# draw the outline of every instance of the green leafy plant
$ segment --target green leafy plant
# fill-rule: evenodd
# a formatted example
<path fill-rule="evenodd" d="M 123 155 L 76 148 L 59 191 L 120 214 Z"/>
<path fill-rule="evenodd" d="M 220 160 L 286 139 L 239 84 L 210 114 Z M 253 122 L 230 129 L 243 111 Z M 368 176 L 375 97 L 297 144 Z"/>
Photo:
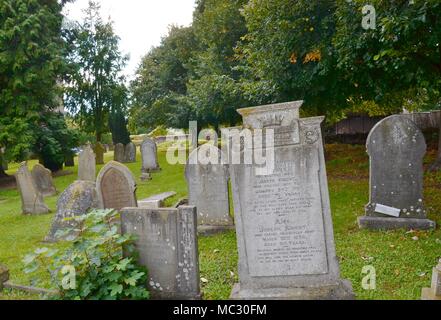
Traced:
<path fill-rule="evenodd" d="M 66 300 L 94 300 L 149 299 L 149 293 L 146 288 L 147 278 L 147 271 L 136 264 L 135 259 L 134 237 L 130 235 L 120 235 L 118 222 L 118 213 L 113 210 L 94 210 L 85 215 L 73 218 L 77 227 L 60 231 L 59 236 L 76 234 L 75 239 L 66 244 L 61 244 L 62 248 L 38 248 L 32 253 L 25 256 L 24 260 L 26 273 L 32 273 L 43 270 L 49 273 L 52 283 L 59 291 L 55 298 Z"/>

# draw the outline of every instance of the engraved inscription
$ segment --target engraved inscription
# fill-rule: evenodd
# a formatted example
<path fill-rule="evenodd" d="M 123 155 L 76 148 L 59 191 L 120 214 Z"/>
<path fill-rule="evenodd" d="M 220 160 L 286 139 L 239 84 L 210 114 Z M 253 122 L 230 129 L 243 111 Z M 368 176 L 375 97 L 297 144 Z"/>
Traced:
<path fill-rule="evenodd" d="M 101 184 L 103 199 L 103 203 L 105 208 L 110 208 L 119 210 L 125 207 L 129 207 L 132 205 L 132 201 L 133 195 L 130 194 L 130 188 L 127 180 L 123 174 L 117 170 L 113 168 L 106 172 L 102 179 Z"/>

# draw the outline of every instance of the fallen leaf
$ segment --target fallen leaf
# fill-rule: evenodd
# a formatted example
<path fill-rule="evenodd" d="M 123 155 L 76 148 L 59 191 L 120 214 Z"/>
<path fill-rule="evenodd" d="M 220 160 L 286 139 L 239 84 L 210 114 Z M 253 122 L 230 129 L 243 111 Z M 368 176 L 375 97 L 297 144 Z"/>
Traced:
<path fill-rule="evenodd" d="M 201 277 L 200 279 L 202 283 L 208 283 L 208 279 Z"/>

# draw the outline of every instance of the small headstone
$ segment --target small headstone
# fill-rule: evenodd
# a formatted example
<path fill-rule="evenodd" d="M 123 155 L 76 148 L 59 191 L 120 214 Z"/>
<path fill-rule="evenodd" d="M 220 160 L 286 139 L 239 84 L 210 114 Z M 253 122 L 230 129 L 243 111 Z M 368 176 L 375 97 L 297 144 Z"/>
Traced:
<path fill-rule="evenodd" d="M 118 162 L 123 163 L 125 160 L 125 154 L 124 145 L 120 143 L 117 143 L 114 147 L 114 160 Z"/>
<path fill-rule="evenodd" d="M 68 218 L 78 217 L 85 214 L 92 208 L 96 207 L 96 186 L 94 182 L 90 181 L 81 181 L 77 180 L 67 187 L 60 196 L 57 203 L 57 211 L 54 217 L 51 228 L 48 235 L 46 236 L 45 241 L 50 242 L 55 242 L 61 240 L 65 240 L 76 236 L 78 234 L 74 232 L 67 233 L 60 237 L 57 232 L 67 228 L 71 229 L 77 227 L 77 221 Z"/>
<path fill-rule="evenodd" d="M 135 245 L 139 254 L 139 263 L 147 268 L 149 277 L 148 282 L 149 289 L 154 299 L 201 299 L 200 287 L 196 217 L 196 207 L 182 206 L 178 208 L 149 209 L 143 208 L 123 208 L 121 215 L 121 228 L 123 234 L 132 234 L 138 236 Z"/>
<path fill-rule="evenodd" d="M 104 154 L 106 151 L 104 145 L 99 142 L 97 142 L 94 147 L 94 152 L 96 156 L 96 164 L 104 164 Z"/>
<path fill-rule="evenodd" d="M 231 295 L 232 299 L 350 299 L 354 298 L 351 283 L 340 278 L 338 260 L 336 255 L 321 131 L 323 117 L 299 118 L 299 108 L 303 102 L 299 101 L 237 110 L 243 117 L 244 126 L 259 137 L 264 133 L 263 142 L 274 133 L 274 145 L 264 149 L 267 155 L 267 170 L 261 170 L 262 166 L 256 162 L 244 163 L 230 163 L 230 169 L 239 255 L 239 277 L 240 283 L 235 285 Z M 263 154 L 262 146 L 245 145 L 240 153 L 252 151 L 252 155 Z M 273 161 L 269 155 L 273 154 Z"/>
<path fill-rule="evenodd" d="M 89 143 L 84 148 L 80 153 L 78 159 L 78 180 L 89 181 L 95 181 L 96 177 L 96 161 L 95 154 L 92 149 Z"/>
<path fill-rule="evenodd" d="M 136 185 L 134 177 L 128 168 L 119 162 L 111 161 L 104 166 L 99 173 L 96 182 L 98 202 L 99 207 L 103 209 L 114 209 L 119 210 L 125 207 L 138 207 L 135 193 L 136 189 Z"/>
<path fill-rule="evenodd" d="M 422 300 L 441 300 L 441 259 L 440 259 L 437 266 L 433 268 L 432 279 L 431 287 L 429 288 L 423 288 L 422 291 Z"/>
<path fill-rule="evenodd" d="M 366 145 L 370 160 L 370 200 L 366 208 L 366 215 L 358 219 L 361 228 L 378 230 L 399 229 L 430 229 L 435 227 L 435 223 L 427 219 L 423 201 L 423 160 L 426 150 L 426 143 L 423 135 L 415 123 L 408 118 L 400 115 L 395 115 L 386 118 L 376 124 L 369 134 Z"/>
<path fill-rule="evenodd" d="M 57 191 L 54 185 L 51 171 L 40 164 L 36 164 L 33 168 L 31 173 L 38 191 L 43 195 L 43 197 L 56 195 Z"/>
<path fill-rule="evenodd" d="M 166 200 L 176 195 L 176 192 L 172 191 L 171 192 L 167 192 L 152 196 L 138 201 L 138 206 L 144 208 L 160 208 L 164 206 L 165 199 Z"/>
<path fill-rule="evenodd" d="M 125 160 L 124 162 L 128 163 L 132 163 L 136 162 L 136 147 L 134 143 L 132 141 L 125 146 L 125 150 L 124 152 L 125 156 Z"/>
<path fill-rule="evenodd" d="M 15 175 L 18 189 L 20 193 L 22 202 L 22 210 L 23 214 L 45 214 L 51 212 L 47 206 L 44 202 L 42 194 L 38 190 L 33 179 L 31 174 L 28 169 L 26 162 L 22 162 L 18 170 Z"/>
<path fill-rule="evenodd" d="M 185 171 L 185 176 L 187 183 L 189 199 L 189 204 L 196 206 L 198 215 L 198 225 L 200 230 L 207 227 L 214 231 L 216 229 L 221 230 L 234 225 L 233 220 L 230 215 L 230 209 L 228 185 L 229 178 L 228 169 L 228 165 L 222 163 L 222 154 L 219 148 L 209 144 L 205 144 L 192 151 L 188 159 Z M 210 159 L 214 159 L 213 164 Z"/>
<path fill-rule="evenodd" d="M 0 293 L 3 290 L 4 286 L 4 285 L 9 279 L 9 271 L 7 267 L 3 265 L 0 264 Z"/>
<path fill-rule="evenodd" d="M 151 139 L 149 138 L 145 138 L 141 145 L 142 170 L 141 168 L 142 173 L 147 173 L 159 171 L 160 169 L 158 161 L 157 152 L 157 146 L 155 142 Z"/>
<path fill-rule="evenodd" d="M 74 159 L 74 154 L 70 154 L 65 156 L 65 167 L 73 167 L 75 166 Z"/>

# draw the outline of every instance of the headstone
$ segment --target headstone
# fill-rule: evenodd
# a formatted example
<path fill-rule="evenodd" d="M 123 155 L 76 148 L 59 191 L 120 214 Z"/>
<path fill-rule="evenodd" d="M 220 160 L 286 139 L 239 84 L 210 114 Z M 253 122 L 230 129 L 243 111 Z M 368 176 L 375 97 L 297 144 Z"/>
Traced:
<path fill-rule="evenodd" d="M 160 170 L 160 167 L 158 162 L 157 151 L 157 146 L 155 142 L 151 139 L 149 138 L 145 138 L 141 145 L 142 170 L 141 168 L 142 173 L 148 173 L 155 172 Z"/>
<path fill-rule="evenodd" d="M 124 152 L 125 156 L 125 160 L 124 162 L 128 163 L 132 163 L 136 162 L 136 147 L 134 143 L 132 141 L 125 146 L 125 150 Z"/>
<path fill-rule="evenodd" d="M 164 207 L 164 201 L 176 195 L 176 192 L 172 191 L 171 192 L 167 192 L 155 195 L 152 196 L 138 201 L 138 206 L 144 208 L 151 208 L 151 209 Z"/>
<path fill-rule="evenodd" d="M 437 266 L 433 268 L 432 279 L 431 287 L 429 288 L 423 288 L 422 291 L 422 300 L 441 300 L 441 259 L 440 259 Z"/>
<path fill-rule="evenodd" d="M 123 163 L 125 160 L 125 154 L 124 145 L 120 143 L 117 143 L 114 147 L 114 160 L 118 162 Z"/>
<path fill-rule="evenodd" d="M 42 194 L 38 190 L 33 179 L 31 174 L 28 169 L 26 162 L 22 162 L 18 170 L 15 175 L 18 189 L 20 193 L 22 202 L 22 210 L 23 214 L 45 214 L 51 212 L 47 206 L 44 202 Z"/>
<path fill-rule="evenodd" d="M 256 162 L 238 164 L 234 162 L 230 164 L 230 169 L 239 255 L 239 283 L 234 286 L 231 299 L 354 299 L 351 283 L 340 278 L 338 260 L 336 256 L 322 139 L 320 125 L 325 117 L 299 118 L 299 111 L 302 101 L 285 103 L 237 110 L 243 117 L 244 127 L 257 135 L 263 129 L 264 141 L 274 133 L 274 145 L 268 145 L 265 149 L 267 156 L 273 154 L 273 168 L 268 162 L 266 171 Z M 240 153 L 252 151 L 254 155 L 262 153 L 262 148 L 244 143 Z"/>
<path fill-rule="evenodd" d="M 96 160 L 95 155 L 90 145 L 91 144 L 87 144 L 80 153 L 78 159 L 78 180 L 89 181 L 95 181 L 96 177 Z"/>
<path fill-rule="evenodd" d="M 7 267 L 3 265 L 0 264 L 0 293 L 3 290 L 4 286 L 4 285 L 9 279 L 9 271 Z"/>
<path fill-rule="evenodd" d="M 122 233 L 136 235 L 137 239 L 135 243 L 139 257 L 139 263 L 147 268 L 149 277 L 148 286 L 153 299 L 201 299 L 200 287 L 197 234 L 196 228 L 196 208 L 189 206 L 182 206 L 178 208 L 149 209 L 143 208 L 123 208 L 121 215 L 121 225 Z"/>
<path fill-rule="evenodd" d="M 43 196 L 43 197 L 48 196 L 52 196 L 57 194 L 57 191 L 54 185 L 51 171 L 40 164 L 36 164 L 33 168 L 31 174 L 38 190 Z"/>
<path fill-rule="evenodd" d="M 103 209 L 114 209 L 119 210 L 125 207 L 137 207 L 137 203 L 135 191 L 136 191 L 136 185 L 134 177 L 128 168 L 119 162 L 111 161 L 104 166 L 99 173 L 96 184 L 97 184 L 97 194 L 99 207 Z"/>
<path fill-rule="evenodd" d="M 99 142 L 97 142 L 94 147 L 94 152 L 96 156 L 96 164 L 104 164 L 104 154 L 106 151 L 104 145 Z"/>
<path fill-rule="evenodd" d="M 369 134 L 366 145 L 370 160 L 370 200 L 365 210 L 367 215 L 359 218 L 359 227 L 377 230 L 400 229 L 430 229 L 435 227 L 435 223 L 427 219 L 423 201 L 423 160 L 426 150 L 426 143 L 423 135 L 415 123 L 406 117 L 396 115 L 385 118 L 375 125 Z"/>
<path fill-rule="evenodd" d="M 78 222 L 71 218 L 77 217 L 85 214 L 92 208 L 96 207 L 96 186 L 94 182 L 90 181 L 82 181 L 78 180 L 73 182 L 70 186 L 68 186 L 60 196 L 57 203 L 57 211 L 54 217 L 51 228 L 48 235 L 46 236 L 45 241 L 50 242 L 55 242 L 61 240 L 66 240 L 76 236 L 77 232 L 72 232 L 66 233 L 61 236 L 56 232 L 69 228 L 70 229 L 78 226 Z"/>
<path fill-rule="evenodd" d="M 209 144 L 205 144 L 192 151 L 188 159 L 185 171 L 185 176 L 187 183 L 189 199 L 189 204 L 196 206 L 198 215 L 198 227 L 201 232 L 205 232 L 206 228 L 208 232 L 226 229 L 234 225 L 233 220 L 230 215 L 230 209 L 228 185 L 229 178 L 228 169 L 228 165 L 223 163 L 221 150 L 215 146 Z M 210 162 L 212 158 L 214 163 Z"/>
<path fill-rule="evenodd" d="M 68 167 L 73 167 L 75 166 L 74 159 L 74 154 L 69 154 L 71 155 L 66 155 L 65 158 L 65 166 Z"/>
<path fill-rule="evenodd" d="M 198 137 L 197 122 L 193 123 L 190 123 L 190 130 L 189 134 L 190 142 L 190 146 L 189 151 L 191 152 L 194 150 L 198 148 Z"/>

